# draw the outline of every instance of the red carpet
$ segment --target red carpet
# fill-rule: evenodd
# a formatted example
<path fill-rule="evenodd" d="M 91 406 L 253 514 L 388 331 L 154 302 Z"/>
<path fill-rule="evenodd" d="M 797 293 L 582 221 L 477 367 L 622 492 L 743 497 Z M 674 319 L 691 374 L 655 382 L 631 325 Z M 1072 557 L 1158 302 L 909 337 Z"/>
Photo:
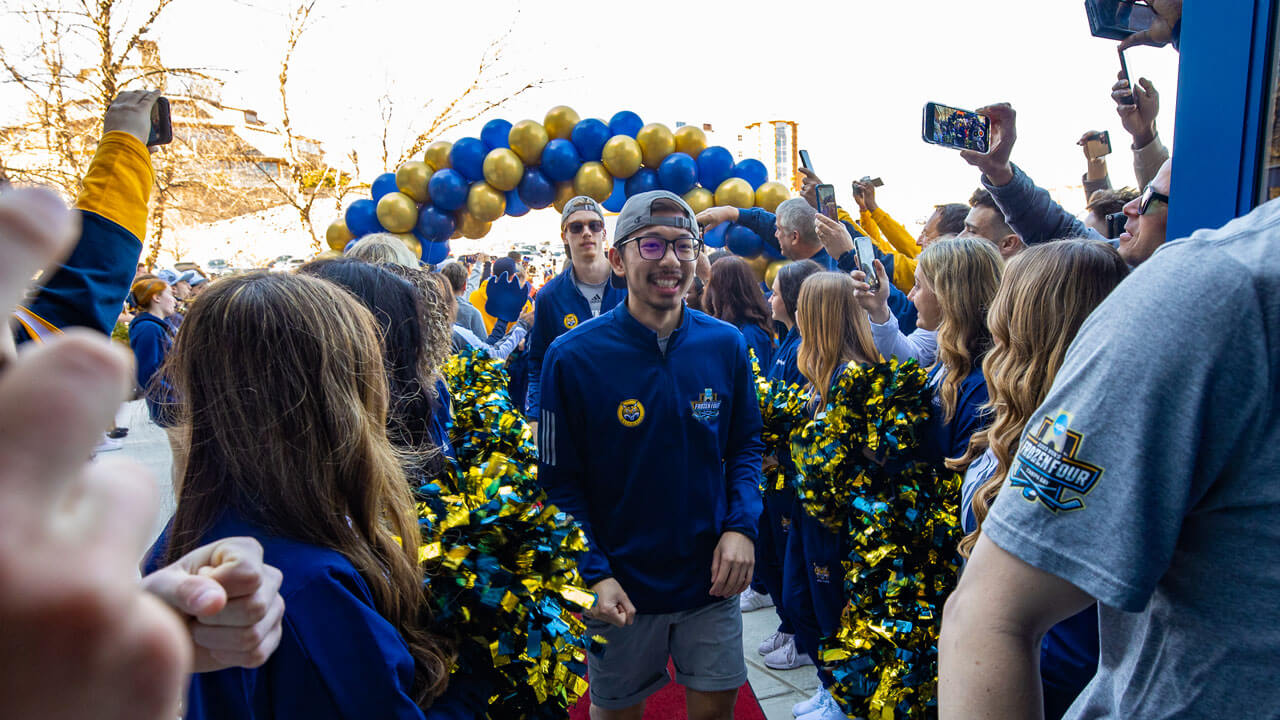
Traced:
<path fill-rule="evenodd" d="M 683 687 L 672 681 L 648 698 L 644 716 L 645 720 L 687 720 Z M 745 682 L 738 694 L 734 715 L 735 720 L 765 720 L 765 716 L 749 684 Z M 570 720 L 589 720 L 589 696 L 584 696 L 577 706 L 570 710 Z M 669 673 L 674 673 L 673 669 L 669 665 Z"/>

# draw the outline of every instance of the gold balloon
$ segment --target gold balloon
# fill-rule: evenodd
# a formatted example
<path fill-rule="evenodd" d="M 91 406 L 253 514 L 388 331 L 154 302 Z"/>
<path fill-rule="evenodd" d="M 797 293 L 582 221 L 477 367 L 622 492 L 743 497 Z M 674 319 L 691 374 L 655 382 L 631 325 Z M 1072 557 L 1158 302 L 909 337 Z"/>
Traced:
<path fill-rule="evenodd" d="M 680 127 L 675 131 L 674 136 L 676 147 L 676 151 L 685 153 L 695 158 L 707 147 L 707 137 L 701 128 L 693 125 L 685 125 Z"/>
<path fill-rule="evenodd" d="M 602 154 L 602 161 L 606 169 L 614 178 L 625 179 L 629 178 L 637 172 L 641 165 L 642 159 L 642 152 L 640 146 L 635 139 L 625 135 L 615 135 L 608 140 L 604 146 Z"/>
<path fill-rule="evenodd" d="M 427 146 L 424 155 L 425 162 L 432 167 L 434 171 L 450 168 L 449 154 L 452 148 L 452 143 L 447 141 L 436 141 Z"/>
<path fill-rule="evenodd" d="M 411 160 L 402 164 L 396 171 L 396 180 L 399 191 L 407 195 L 417 202 L 425 204 L 430 203 L 430 196 L 428 190 L 428 183 L 434 171 L 431 166 L 422 161 Z"/>
<path fill-rule="evenodd" d="M 467 212 L 480 222 L 491 222 L 501 217 L 505 211 L 505 194 L 484 182 L 477 182 L 472 184 L 468 194 L 466 206 Z"/>
<path fill-rule="evenodd" d="M 509 149 L 499 148 L 491 151 L 487 154 L 483 163 L 483 174 L 488 184 L 503 192 L 514 190 L 519 184 L 524 174 L 524 165 L 517 154 Z"/>
<path fill-rule="evenodd" d="M 613 186 L 613 179 L 601 162 L 588 162 L 582 164 L 577 172 L 573 181 L 574 192 L 578 195 L 584 195 L 592 198 L 599 202 L 604 202 L 612 194 Z"/>
<path fill-rule="evenodd" d="M 743 209 L 752 207 L 754 203 L 754 193 L 749 183 L 744 179 L 735 177 L 724 180 L 713 194 L 716 206 L 731 206 Z"/>
<path fill-rule="evenodd" d="M 491 223 L 478 220 L 466 211 L 459 211 L 456 216 L 456 226 L 461 236 L 470 239 L 479 239 L 485 236 L 491 227 Z"/>
<path fill-rule="evenodd" d="M 343 218 L 338 218 L 331 223 L 326 231 L 326 239 L 328 247 L 341 253 L 345 248 L 346 244 L 350 242 L 354 237 L 348 228 Z"/>
<path fill-rule="evenodd" d="M 553 205 L 557 212 L 562 212 L 569 201 L 577 194 L 574 187 L 574 183 L 570 181 L 556 183 L 556 191 Z"/>
<path fill-rule="evenodd" d="M 771 260 L 762 254 L 752 258 L 742 258 L 751 269 L 757 280 L 762 281 L 766 278 L 767 270 Z"/>
<path fill-rule="evenodd" d="M 420 241 L 411 233 L 395 233 L 395 236 L 399 238 L 408 248 L 416 258 L 421 258 L 422 252 Z"/>
<path fill-rule="evenodd" d="M 676 149 L 675 137 L 667 127 L 660 123 L 652 123 L 642 127 L 637 134 L 636 139 L 641 149 L 644 166 L 657 170 L 662 160 Z"/>
<path fill-rule="evenodd" d="M 711 191 L 701 187 L 695 187 L 682 197 L 685 201 L 695 213 L 699 213 L 714 206 L 714 197 Z"/>
<path fill-rule="evenodd" d="M 395 192 L 383 196 L 377 203 L 376 213 L 379 223 L 390 233 L 403 233 L 412 230 L 417 223 L 418 211 L 417 205 L 412 198 L 403 193 Z"/>
<path fill-rule="evenodd" d="M 549 140 L 547 130 L 540 124 L 533 120 L 522 120 L 514 125 L 510 130 L 508 140 L 510 147 L 526 165 L 534 165 L 539 163 L 543 149 Z"/>
<path fill-rule="evenodd" d="M 790 191 L 785 184 L 775 181 L 770 181 L 762 184 L 756 189 L 754 197 L 755 205 L 770 212 L 774 212 L 779 204 L 790 197 Z"/>
<path fill-rule="evenodd" d="M 570 107 L 561 105 L 553 108 L 547 112 L 543 123 L 547 133 L 553 139 L 569 139 L 573 128 L 581 119 L 577 112 Z"/>
<path fill-rule="evenodd" d="M 767 266 L 764 277 L 764 281 L 766 285 L 772 288 L 774 282 L 780 269 L 790 262 L 786 260 L 777 260 L 772 262 Z"/>
<path fill-rule="evenodd" d="M 339 259 L 343 257 L 342 251 L 333 249 L 331 248 L 316 254 L 314 259 Z"/>

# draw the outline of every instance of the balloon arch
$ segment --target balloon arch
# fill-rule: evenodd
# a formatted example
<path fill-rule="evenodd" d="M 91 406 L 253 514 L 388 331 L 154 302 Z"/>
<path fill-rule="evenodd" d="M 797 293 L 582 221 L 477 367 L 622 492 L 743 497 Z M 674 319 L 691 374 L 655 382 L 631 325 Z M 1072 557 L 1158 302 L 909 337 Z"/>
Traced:
<path fill-rule="evenodd" d="M 702 129 L 687 125 L 672 131 L 661 123 L 645 124 L 635 112 L 619 111 L 607 123 L 598 119 L 583 119 L 569 106 L 557 106 L 548 111 L 543 122 L 492 120 L 484 125 L 479 137 L 435 142 L 426 147 L 423 159 L 406 161 L 393 173 L 383 173 L 371 183 L 371 198 L 356 199 L 326 230 L 326 241 L 335 255 L 366 234 L 384 232 L 396 234 L 427 264 L 438 264 L 450 255 L 450 238 L 481 239 L 502 215 L 517 217 L 553 205 L 558 211 L 575 195 L 591 196 L 612 212 L 620 211 L 628 196 L 660 188 L 681 195 L 696 212 L 718 205 L 773 210 L 791 194 L 786 184 L 768 180 L 768 169 L 756 158 L 734 162 L 732 153 L 723 146 L 710 146 Z M 756 234 L 740 226 L 721 225 L 707 233 L 706 244 L 719 248 L 727 244 L 736 254 L 754 258 L 773 249 Z"/>

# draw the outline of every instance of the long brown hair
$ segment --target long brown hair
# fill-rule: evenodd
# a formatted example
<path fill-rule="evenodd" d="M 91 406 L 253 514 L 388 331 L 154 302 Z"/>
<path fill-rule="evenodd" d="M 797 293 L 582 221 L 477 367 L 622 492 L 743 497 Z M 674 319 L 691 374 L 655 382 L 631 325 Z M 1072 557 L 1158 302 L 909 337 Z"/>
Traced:
<path fill-rule="evenodd" d="M 932 288 L 941 309 L 941 322 L 937 332 L 938 350 L 937 362 L 946 370 L 939 392 L 945 421 L 950 422 L 956 414 L 959 387 L 990 347 L 991 339 L 986 322 L 987 311 L 1000 285 L 1003 261 L 992 242 L 976 237 L 957 237 L 934 242 L 919 255 L 918 267 Z"/>
<path fill-rule="evenodd" d="M 442 692 L 448 679 L 448 658 L 440 643 L 428 634 L 423 570 L 418 562 L 419 528 L 404 471 L 386 432 L 389 390 L 374 316 L 347 292 L 329 282 L 301 275 L 257 272 L 213 283 L 187 317 L 168 364 L 180 402 L 180 421 L 189 431 L 190 449 L 181 478 L 167 557 L 172 561 L 193 550 L 222 514 L 230 509 L 270 534 L 332 549 L 348 558 L 369 586 L 377 611 L 397 628 L 415 660 L 414 698 L 423 707 Z"/>
<path fill-rule="evenodd" d="M 1008 263 L 1003 281 L 991 305 L 987 322 L 994 343 L 983 365 L 990 399 L 986 405 L 993 413 L 992 425 L 973 434 L 965 456 L 948 462 L 950 468 L 962 471 L 989 447 L 998 459 L 995 473 L 974 493 L 973 509 L 979 528 L 961 540 L 960 551 L 966 558 L 980 535 L 980 528 L 1009 471 L 1026 425 L 1047 395 L 1069 347 L 1086 318 L 1128 274 L 1128 268 L 1116 250 L 1106 243 L 1090 240 L 1063 240 L 1035 246 L 1020 253 Z"/>
<path fill-rule="evenodd" d="M 769 308 L 756 277 L 743 259 L 734 255 L 722 258 L 711 265 L 710 278 L 703 293 L 702 306 L 710 315 L 736 326 L 748 324 L 756 325 L 770 337 L 774 336 Z"/>
<path fill-rule="evenodd" d="M 877 362 L 880 356 L 874 344 L 867 313 L 855 300 L 855 286 L 852 278 L 844 273 L 820 272 L 812 275 L 803 282 L 798 299 L 796 316 L 801 338 L 797 359 L 798 367 L 811 385 L 811 394 L 819 399 L 824 407 L 828 403 L 832 376 L 839 366 L 850 361 L 865 362 Z"/>

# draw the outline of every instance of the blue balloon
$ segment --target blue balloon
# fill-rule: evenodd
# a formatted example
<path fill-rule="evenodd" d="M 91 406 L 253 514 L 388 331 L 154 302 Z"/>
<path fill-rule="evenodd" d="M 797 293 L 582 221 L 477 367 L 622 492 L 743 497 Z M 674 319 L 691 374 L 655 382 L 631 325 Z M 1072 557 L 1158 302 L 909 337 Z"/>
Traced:
<path fill-rule="evenodd" d="M 385 173 L 378 176 L 373 182 L 371 186 L 371 192 L 372 198 L 375 203 L 380 200 L 383 196 L 393 192 L 398 192 L 398 188 L 395 175 L 394 173 Z"/>
<path fill-rule="evenodd" d="M 602 204 L 603 208 L 610 212 L 620 212 L 625 203 L 627 197 L 625 189 L 626 181 L 615 177 L 612 193 Z"/>
<path fill-rule="evenodd" d="M 358 238 L 364 235 L 383 231 L 376 214 L 376 201 L 368 199 L 359 199 L 349 205 L 344 215 L 345 221 L 349 230 L 354 237 Z"/>
<path fill-rule="evenodd" d="M 484 125 L 481 132 L 481 139 L 487 149 L 490 150 L 509 147 L 509 133 L 513 124 L 503 119 L 494 119 Z"/>
<path fill-rule="evenodd" d="M 449 243 L 446 239 L 445 241 L 430 242 L 422 244 L 422 261 L 428 264 L 433 265 L 439 264 L 449 256 L 450 252 L 450 247 Z"/>
<path fill-rule="evenodd" d="M 661 188 L 682 196 L 694 188 L 697 184 L 697 165 L 693 157 L 685 153 L 676 152 L 669 155 L 661 162 L 658 171 Z"/>
<path fill-rule="evenodd" d="M 742 257 L 751 258 L 758 256 L 762 252 L 764 245 L 763 240 L 753 230 L 741 225 L 734 224 L 726 233 L 726 243 L 730 251 L 734 254 Z"/>
<path fill-rule="evenodd" d="M 427 206 L 421 210 L 414 233 L 420 241 L 431 242 L 447 241 L 455 231 L 455 223 L 452 215 L 433 206 Z"/>
<path fill-rule="evenodd" d="M 726 233 L 733 223 L 723 222 L 714 226 L 703 235 L 703 241 L 707 246 L 715 248 L 722 248 L 726 243 Z"/>
<path fill-rule="evenodd" d="M 456 170 L 449 169 L 435 171 L 428 183 L 428 191 L 434 206 L 442 211 L 451 212 L 465 205 L 470 185 L 466 178 Z"/>
<path fill-rule="evenodd" d="M 555 139 L 547 143 L 543 150 L 540 164 L 543 172 L 550 181 L 557 182 L 572 180 L 582 162 L 577 150 L 572 142 L 566 139 Z"/>
<path fill-rule="evenodd" d="M 571 140 L 583 161 L 597 161 L 601 159 L 603 147 L 611 136 L 608 126 L 601 120 L 590 118 L 581 121 L 574 127 L 571 133 Z"/>
<path fill-rule="evenodd" d="M 785 259 L 785 257 L 775 245 L 776 241 L 773 243 L 769 242 L 767 238 L 764 238 L 763 247 L 763 254 L 772 261 Z"/>
<path fill-rule="evenodd" d="M 732 177 L 737 177 L 746 180 L 754 190 L 764 183 L 768 181 L 768 171 L 765 165 L 757 159 L 746 159 L 736 164 L 732 172 Z"/>
<path fill-rule="evenodd" d="M 634 139 L 644 124 L 641 118 L 635 113 L 631 111 L 621 111 L 613 115 L 609 123 L 609 128 L 611 135 L 625 135 Z"/>
<path fill-rule="evenodd" d="M 540 209 L 550 206 L 555 200 L 555 187 L 542 171 L 536 168 L 527 168 L 521 181 L 517 188 L 517 192 L 520 199 L 527 206 L 534 209 Z"/>
<path fill-rule="evenodd" d="M 518 189 L 509 191 L 505 193 L 506 201 L 506 215 L 514 217 L 519 217 L 527 214 L 530 210 L 529 206 L 524 203 L 519 196 Z"/>
<path fill-rule="evenodd" d="M 469 181 L 479 181 L 484 179 L 483 170 L 483 163 L 488 150 L 482 140 L 475 138 L 463 138 L 454 143 L 450 151 L 450 163 L 452 168 L 460 173 Z"/>
<path fill-rule="evenodd" d="M 657 174 L 654 170 L 646 168 L 642 168 L 625 181 L 625 191 L 628 198 L 637 194 L 653 190 L 661 189 L 660 181 Z"/>
<path fill-rule="evenodd" d="M 714 193 L 721 183 L 730 177 L 734 168 L 734 162 L 732 153 L 722 146 L 712 146 L 703 150 L 699 155 L 696 161 L 698 169 L 699 184 Z"/>
<path fill-rule="evenodd" d="M 347 243 L 343 250 L 344 254 L 348 253 L 352 248 L 358 241 L 358 239 L 353 239 Z"/>

